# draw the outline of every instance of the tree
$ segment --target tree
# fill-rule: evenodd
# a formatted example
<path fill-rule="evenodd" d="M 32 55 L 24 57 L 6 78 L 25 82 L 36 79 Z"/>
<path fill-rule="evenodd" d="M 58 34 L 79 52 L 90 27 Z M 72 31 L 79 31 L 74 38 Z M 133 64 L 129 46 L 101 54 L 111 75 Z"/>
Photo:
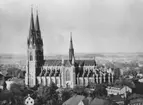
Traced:
<path fill-rule="evenodd" d="M 1 91 L 0 94 L 0 102 L 4 103 L 2 104 L 7 103 L 13 103 L 14 104 L 15 103 L 14 98 L 14 96 L 11 91 L 5 90 L 3 91 Z"/>
<path fill-rule="evenodd" d="M 81 95 L 85 95 L 86 97 L 87 93 L 84 86 L 76 86 L 73 88 L 73 92 L 76 94 Z"/>
<path fill-rule="evenodd" d="M 37 99 L 36 99 L 38 103 L 37 104 L 37 105 L 40 104 L 48 104 L 55 105 L 59 102 L 57 102 L 58 98 L 58 94 L 56 92 L 57 86 L 53 83 L 52 82 L 50 86 L 40 86 L 37 91 Z"/>
<path fill-rule="evenodd" d="M 116 68 L 114 71 L 115 79 L 119 79 L 120 75 L 121 77 L 121 72 L 119 68 Z"/>
<path fill-rule="evenodd" d="M 135 77 L 136 77 L 137 73 L 136 69 L 135 71 L 134 69 L 135 68 L 131 69 L 127 71 L 124 72 L 124 75 L 131 75 Z"/>
<path fill-rule="evenodd" d="M 10 91 L 13 95 L 14 101 L 15 99 L 15 104 L 13 105 L 23 105 L 24 99 L 25 95 L 26 97 L 28 93 L 29 95 L 30 91 L 28 91 L 28 89 L 22 85 L 14 83 L 12 85 L 11 83 Z"/>
<path fill-rule="evenodd" d="M 8 71 L 8 75 L 13 77 L 17 77 L 18 75 L 21 71 L 20 69 L 13 67 L 9 68 L 8 67 L 7 73 Z"/>
<path fill-rule="evenodd" d="M 135 88 L 135 85 L 133 81 L 129 79 L 124 78 L 120 78 L 120 79 L 115 81 L 115 85 L 126 86 L 130 87 L 131 88 Z"/>
<path fill-rule="evenodd" d="M 102 97 L 103 96 L 107 96 L 107 93 L 106 86 L 101 84 L 97 84 L 95 87 L 95 88 L 92 94 L 93 97 L 98 97 L 98 96 Z"/>
<path fill-rule="evenodd" d="M 14 83 L 12 84 L 11 85 L 10 90 L 14 95 L 18 96 L 22 96 L 23 91 L 22 93 L 21 89 L 22 91 L 21 87 L 23 87 L 19 84 Z"/>
<path fill-rule="evenodd" d="M 62 92 L 58 94 L 61 94 L 61 99 L 62 103 L 69 99 L 71 97 L 72 97 L 73 94 L 71 90 L 67 89 L 62 90 L 64 91 L 60 91 Z"/>

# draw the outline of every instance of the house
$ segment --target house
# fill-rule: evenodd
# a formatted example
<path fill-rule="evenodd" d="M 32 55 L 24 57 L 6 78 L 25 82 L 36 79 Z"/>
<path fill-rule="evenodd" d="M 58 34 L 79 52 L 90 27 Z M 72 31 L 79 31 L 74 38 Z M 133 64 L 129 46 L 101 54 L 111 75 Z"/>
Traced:
<path fill-rule="evenodd" d="M 109 86 L 105 89 L 107 90 L 107 94 L 110 95 L 122 95 L 122 97 L 126 97 L 127 92 L 128 92 L 132 93 L 132 89 L 130 87 L 126 86 L 117 86 L 113 87 Z"/>
<path fill-rule="evenodd" d="M 30 97 L 29 93 L 28 96 L 25 100 L 25 105 L 34 105 L 34 99 Z"/>
<path fill-rule="evenodd" d="M 142 78 L 138 80 L 138 82 L 143 83 L 143 78 Z"/>
<path fill-rule="evenodd" d="M 63 103 L 63 105 L 90 105 L 88 104 L 89 102 L 88 101 L 90 100 L 85 99 L 85 96 L 79 95 L 75 95 Z"/>
<path fill-rule="evenodd" d="M 8 80 L 7 82 L 6 80 L 6 89 L 9 90 L 10 90 L 12 84 L 16 83 L 13 81 Z"/>
<path fill-rule="evenodd" d="M 94 98 L 89 105 L 111 105 L 111 101 L 105 99 L 95 98 Z"/>
<path fill-rule="evenodd" d="M 90 98 L 85 98 L 79 102 L 78 105 L 89 105 L 90 100 L 88 99 Z"/>
<path fill-rule="evenodd" d="M 94 98 L 94 99 L 90 97 L 86 97 L 81 95 L 76 95 L 72 97 L 63 103 L 63 105 L 111 105 L 112 102 L 106 99 L 96 98 Z"/>

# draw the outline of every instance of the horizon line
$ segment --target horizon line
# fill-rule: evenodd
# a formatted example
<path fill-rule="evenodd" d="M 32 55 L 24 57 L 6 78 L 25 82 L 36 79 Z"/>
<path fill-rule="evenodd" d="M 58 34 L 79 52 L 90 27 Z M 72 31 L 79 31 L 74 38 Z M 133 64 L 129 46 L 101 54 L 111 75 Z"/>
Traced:
<path fill-rule="evenodd" d="M 85 52 L 86 53 L 82 52 L 78 52 L 80 53 L 75 53 L 75 55 L 78 54 L 76 55 L 81 54 L 136 54 L 143 53 L 143 52 L 93 52 L 89 53 Z M 69 55 L 65 53 L 50 53 L 48 54 L 43 54 L 46 56 L 56 56 L 56 55 L 60 56 L 65 55 Z M 28 54 L 18 53 L 0 53 L 0 55 L 26 55 Z"/>

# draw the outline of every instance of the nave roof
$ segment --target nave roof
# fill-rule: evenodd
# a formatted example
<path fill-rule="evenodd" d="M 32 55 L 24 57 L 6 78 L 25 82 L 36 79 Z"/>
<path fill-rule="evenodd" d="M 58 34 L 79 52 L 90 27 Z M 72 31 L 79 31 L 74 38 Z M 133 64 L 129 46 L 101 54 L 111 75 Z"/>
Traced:
<path fill-rule="evenodd" d="M 44 66 L 62 66 L 62 63 L 64 63 L 64 66 L 71 66 L 71 64 L 69 60 L 65 60 L 63 61 L 59 59 L 47 59 L 49 60 L 45 60 Z M 82 65 L 87 66 L 95 66 L 96 64 L 95 60 L 91 59 L 92 60 L 88 59 L 89 60 L 86 59 L 84 60 L 75 60 L 75 65 L 77 65 L 84 66 Z"/>

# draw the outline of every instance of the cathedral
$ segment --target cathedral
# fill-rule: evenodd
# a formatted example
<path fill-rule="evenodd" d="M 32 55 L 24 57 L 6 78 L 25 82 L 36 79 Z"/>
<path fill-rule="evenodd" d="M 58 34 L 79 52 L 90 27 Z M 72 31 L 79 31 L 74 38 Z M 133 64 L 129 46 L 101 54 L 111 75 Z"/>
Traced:
<path fill-rule="evenodd" d="M 90 83 L 100 84 L 103 83 L 112 83 L 114 80 L 114 72 L 110 69 L 102 70 L 97 68 L 96 60 L 94 59 L 76 59 L 74 54 L 74 50 L 72 38 L 72 34 L 71 33 L 70 38 L 69 55 L 68 59 L 50 59 L 44 60 L 43 41 L 41 35 L 39 20 L 38 13 L 36 15 L 36 21 L 34 21 L 33 12 L 31 12 L 31 17 L 30 24 L 29 35 L 27 41 L 27 61 L 25 79 L 25 84 L 30 87 L 32 87 L 38 84 L 41 85 L 47 86 L 52 82 L 53 82 L 59 87 L 68 87 L 72 88 L 75 86 L 86 86 Z"/>

